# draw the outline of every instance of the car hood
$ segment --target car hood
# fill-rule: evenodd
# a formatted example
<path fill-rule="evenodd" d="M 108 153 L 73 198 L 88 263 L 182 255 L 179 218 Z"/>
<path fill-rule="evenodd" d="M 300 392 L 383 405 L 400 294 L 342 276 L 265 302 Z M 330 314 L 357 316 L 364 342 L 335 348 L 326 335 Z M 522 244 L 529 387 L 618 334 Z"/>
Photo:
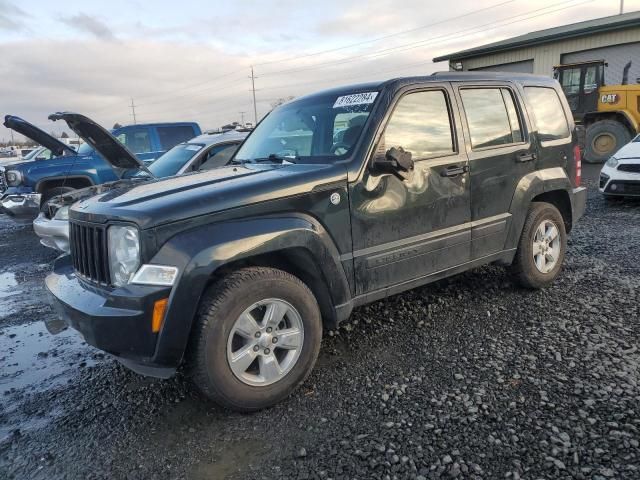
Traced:
<path fill-rule="evenodd" d="M 635 159 L 640 161 L 640 141 L 632 141 L 624 146 L 613 155 L 613 156 L 619 160 L 626 160 Z"/>
<path fill-rule="evenodd" d="M 346 180 L 346 170 L 344 165 L 291 164 L 287 165 L 273 164 L 250 164 L 246 165 L 231 165 L 197 173 L 152 180 L 125 188 L 110 191 L 79 202 L 73 205 L 70 211 L 70 217 L 77 220 L 102 223 L 112 220 L 133 222 L 145 229 L 190 218 L 204 216 L 235 208 L 285 197 L 307 194 L 320 186 Z"/>
<path fill-rule="evenodd" d="M 110 163 L 121 178 L 124 171 L 135 169 L 143 170 L 148 172 L 146 166 L 124 145 L 119 141 L 107 130 L 89 118 L 80 114 L 69 112 L 59 112 L 50 115 L 48 118 L 53 121 L 64 120 L 72 131 L 73 131 L 87 143 L 103 156 L 106 161 Z"/>
<path fill-rule="evenodd" d="M 49 149 L 57 156 L 65 154 L 75 155 L 76 153 L 73 149 L 59 140 L 30 123 L 19 117 L 10 115 L 6 115 L 3 124 L 6 127 L 12 129 L 18 133 Z"/>

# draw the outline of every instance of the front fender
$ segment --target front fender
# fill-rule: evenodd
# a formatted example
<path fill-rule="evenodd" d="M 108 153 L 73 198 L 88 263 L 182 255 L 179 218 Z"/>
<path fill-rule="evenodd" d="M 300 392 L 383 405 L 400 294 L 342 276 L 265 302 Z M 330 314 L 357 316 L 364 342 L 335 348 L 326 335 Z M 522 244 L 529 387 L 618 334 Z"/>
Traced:
<path fill-rule="evenodd" d="M 221 267 L 237 261 L 271 253 L 277 253 L 286 257 L 287 253 L 301 249 L 310 255 L 329 292 L 332 305 L 336 306 L 348 303 L 350 299 L 349 282 L 340 261 L 340 255 L 329 234 L 317 221 L 306 215 L 297 214 L 280 217 L 264 217 L 206 225 L 178 234 L 166 242 L 152 259 L 151 263 L 178 266 L 180 273 L 170 298 L 169 306 L 156 351 L 158 363 L 171 363 L 182 358 L 187 345 L 193 321 L 202 295 L 207 285 Z"/>
<path fill-rule="evenodd" d="M 534 198 L 546 192 L 563 190 L 568 193 L 572 191 L 572 184 L 565 170 L 561 167 L 555 167 L 535 171 L 528 174 L 521 178 L 514 193 L 510 207 L 510 212 L 512 216 L 511 225 L 505 245 L 505 250 L 516 249 L 519 241 L 529 208 L 530 204 Z"/>

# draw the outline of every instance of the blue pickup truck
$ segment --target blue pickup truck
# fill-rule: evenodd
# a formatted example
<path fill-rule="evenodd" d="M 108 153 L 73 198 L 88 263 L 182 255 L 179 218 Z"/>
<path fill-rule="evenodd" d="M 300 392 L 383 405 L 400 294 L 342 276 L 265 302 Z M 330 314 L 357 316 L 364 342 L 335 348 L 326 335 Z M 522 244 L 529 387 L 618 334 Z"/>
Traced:
<path fill-rule="evenodd" d="M 46 201 L 54 196 L 90 186 L 117 180 L 118 176 L 113 167 L 88 144 L 81 145 L 77 152 L 67 145 L 30 123 L 18 117 L 7 115 L 4 122 L 5 127 L 10 128 L 50 150 L 53 158 L 12 164 L 0 168 L 0 213 L 6 214 L 20 222 L 30 222 L 35 218 Z M 198 124 L 193 122 L 140 124 L 125 126 L 113 130 L 112 134 L 141 160 L 147 165 L 172 147 L 201 134 L 201 130 Z"/>

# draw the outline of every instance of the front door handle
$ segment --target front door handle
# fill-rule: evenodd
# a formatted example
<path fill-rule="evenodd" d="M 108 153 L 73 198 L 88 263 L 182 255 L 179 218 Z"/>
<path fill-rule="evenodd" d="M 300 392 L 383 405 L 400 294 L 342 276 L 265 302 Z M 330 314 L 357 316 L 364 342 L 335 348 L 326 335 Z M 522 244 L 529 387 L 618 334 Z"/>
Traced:
<path fill-rule="evenodd" d="M 537 157 L 535 153 L 519 153 L 516 158 L 517 162 L 523 163 L 536 160 Z"/>
<path fill-rule="evenodd" d="M 442 177 L 455 177 L 466 173 L 469 169 L 467 165 L 454 165 L 444 168 L 440 173 Z"/>

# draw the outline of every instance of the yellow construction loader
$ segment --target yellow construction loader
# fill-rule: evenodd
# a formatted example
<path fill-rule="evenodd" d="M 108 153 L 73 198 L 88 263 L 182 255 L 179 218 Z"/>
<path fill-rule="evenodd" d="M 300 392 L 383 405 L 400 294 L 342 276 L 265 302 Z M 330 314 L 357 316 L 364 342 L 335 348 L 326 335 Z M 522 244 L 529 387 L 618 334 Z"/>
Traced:
<path fill-rule="evenodd" d="M 640 78 L 634 80 L 630 83 L 628 77 L 631 61 L 623 68 L 621 85 L 605 85 L 604 72 L 607 65 L 604 60 L 554 66 L 555 77 L 560 82 L 568 100 L 576 122 L 583 125 L 586 129 L 584 160 L 591 163 L 602 163 L 640 132 Z"/>

